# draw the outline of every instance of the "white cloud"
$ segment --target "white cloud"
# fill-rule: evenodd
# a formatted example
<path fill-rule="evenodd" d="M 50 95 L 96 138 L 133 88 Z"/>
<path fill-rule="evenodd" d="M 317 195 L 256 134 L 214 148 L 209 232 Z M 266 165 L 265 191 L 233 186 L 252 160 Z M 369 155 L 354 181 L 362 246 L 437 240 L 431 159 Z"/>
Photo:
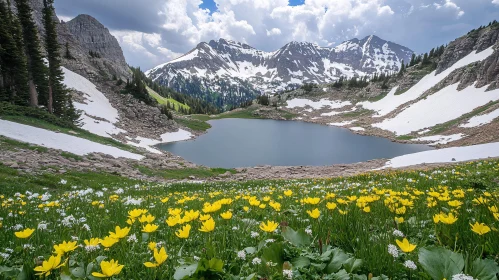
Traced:
<path fill-rule="evenodd" d="M 267 36 L 271 36 L 280 35 L 282 33 L 280 29 L 278 28 L 273 28 L 270 30 L 266 30 L 266 32 Z"/>
<path fill-rule="evenodd" d="M 432 4 L 436 7 L 437 10 L 442 9 L 448 9 L 453 10 L 455 11 L 458 18 L 464 15 L 465 13 L 458 5 L 451 0 L 444 0 L 446 1 L 442 4 L 436 3 Z M 493 0 L 495 1 L 499 1 L 499 0 Z"/>
<path fill-rule="evenodd" d="M 409 47 L 419 52 L 425 52 L 435 46 L 447 43 L 451 40 L 482 24 L 476 15 L 481 11 L 488 12 L 487 20 L 497 18 L 498 13 L 493 13 L 493 9 L 484 9 L 485 4 L 494 7 L 499 4 L 499 0 L 475 0 L 481 3 L 472 4 L 465 0 L 305 0 L 302 5 L 289 6 L 289 0 L 214 0 L 218 10 L 212 11 L 198 7 L 206 0 L 146 0 L 155 8 L 157 17 L 139 31 L 155 33 L 148 34 L 137 31 L 113 31 L 122 45 L 128 61 L 133 65 L 141 65 L 147 69 L 175 58 L 195 47 L 198 43 L 220 38 L 230 39 L 248 44 L 258 49 L 273 51 L 292 41 L 307 41 L 323 46 L 331 46 L 353 38 L 361 38 L 373 34 Z M 137 13 L 151 15 L 150 11 Z M 151 25 L 158 28 L 143 29 Z M 134 9 L 140 9 L 140 5 Z"/>

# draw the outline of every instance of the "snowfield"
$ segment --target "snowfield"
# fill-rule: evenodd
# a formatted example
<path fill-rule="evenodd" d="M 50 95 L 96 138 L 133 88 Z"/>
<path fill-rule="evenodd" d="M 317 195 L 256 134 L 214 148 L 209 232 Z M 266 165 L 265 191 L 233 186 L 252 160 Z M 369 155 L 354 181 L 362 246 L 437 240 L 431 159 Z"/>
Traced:
<path fill-rule="evenodd" d="M 446 135 L 439 135 L 424 137 L 419 138 L 412 140 L 415 141 L 429 141 L 433 142 L 429 145 L 445 144 L 462 139 L 466 136 L 462 133 L 458 133 L 460 134 Z"/>
<path fill-rule="evenodd" d="M 377 112 L 378 116 L 385 116 L 400 106 L 408 102 L 415 100 L 421 96 L 422 94 L 436 85 L 445 78 L 452 72 L 457 69 L 478 61 L 482 61 L 494 53 L 493 47 L 491 47 L 479 53 L 473 52 L 460 60 L 446 70 L 437 75 L 435 71 L 427 75 L 405 93 L 399 95 L 395 95 L 398 87 L 393 88 L 385 98 L 375 102 L 365 102 L 357 103 L 368 109 L 373 110 Z"/>
<path fill-rule="evenodd" d="M 450 85 L 420 101 L 411 105 L 393 118 L 384 120 L 383 122 L 372 125 L 385 130 L 391 131 L 399 135 L 403 135 L 450 121 L 460 117 L 463 115 L 472 111 L 476 108 L 484 105 L 491 101 L 499 100 L 499 89 L 486 92 L 487 86 L 480 88 L 476 88 L 474 84 L 460 91 L 457 90 L 458 83 Z"/>
<path fill-rule="evenodd" d="M 337 126 L 341 127 L 344 126 L 349 125 L 357 121 L 358 120 L 352 120 L 350 121 L 345 121 L 338 123 L 328 123 L 329 126 Z"/>
<path fill-rule="evenodd" d="M 494 119 L 499 118 L 499 109 L 497 109 L 487 114 L 472 117 L 467 123 L 460 125 L 460 127 L 467 128 L 478 127 L 492 122 Z"/>
<path fill-rule="evenodd" d="M 308 99 L 304 99 L 294 98 L 296 99 L 289 100 L 288 99 L 286 108 L 290 108 L 290 109 L 298 107 L 301 108 L 308 106 L 312 107 L 314 110 L 318 110 L 324 107 L 330 107 L 331 109 L 335 109 L 340 108 L 351 105 L 351 101 L 345 101 L 333 100 L 333 101 L 325 99 L 322 99 L 318 101 L 313 101 Z"/>
<path fill-rule="evenodd" d="M 74 136 L 25 125 L 13 122 L 2 120 L 0 120 L 0 134 L 7 137 L 20 141 L 45 147 L 60 150 L 78 155 L 86 155 L 92 153 L 102 153 L 110 155 L 116 158 L 122 157 L 131 159 L 140 160 L 145 157 L 141 155 L 122 150 L 114 147 L 105 145 Z"/>
<path fill-rule="evenodd" d="M 84 96 L 86 100 L 86 104 L 75 102 L 73 103 L 76 109 L 85 111 L 80 120 L 82 124 L 82 128 L 92 133 L 105 137 L 111 138 L 111 136 L 125 131 L 113 125 L 118 122 L 119 116 L 118 111 L 113 107 L 103 93 L 98 90 L 94 84 L 82 76 L 63 67 L 62 68 L 64 75 L 64 83 L 68 88 L 72 88 L 84 93 Z M 97 117 L 107 121 L 97 120 L 91 117 Z"/>
<path fill-rule="evenodd" d="M 190 139 L 194 136 L 188 131 L 179 128 L 179 131 L 166 133 L 161 135 L 161 141 L 156 140 L 142 137 L 138 137 L 134 139 L 127 137 L 126 138 L 130 140 L 134 140 L 136 142 L 128 141 L 127 144 L 137 147 L 144 148 L 150 152 L 158 154 L 162 152 L 152 147 L 150 147 L 162 143 L 166 143 L 182 141 Z"/>
<path fill-rule="evenodd" d="M 396 157 L 391 159 L 383 168 L 397 168 L 411 166 L 426 163 L 426 164 L 433 163 L 448 163 L 484 159 L 495 157 L 499 157 L 499 142 L 492 143 L 463 147 L 455 147 L 437 150 L 434 150 L 411 154 Z"/>

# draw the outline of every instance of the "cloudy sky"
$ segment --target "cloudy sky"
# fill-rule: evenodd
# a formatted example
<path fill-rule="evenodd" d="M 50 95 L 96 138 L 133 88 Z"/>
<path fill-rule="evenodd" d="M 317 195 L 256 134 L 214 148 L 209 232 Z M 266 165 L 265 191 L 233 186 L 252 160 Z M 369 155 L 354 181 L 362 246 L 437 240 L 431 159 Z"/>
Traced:
<path fill-rule="evenodd" d="M 90 14 L 110 29 L 123 48 L 128 63 L 146 70 L 173 59 L 194 48 L 199 42 L 222 38 L 230 39 L 246 43 L 256 48 L 267 51 L 273 51 L 292 41 L 305 41 L 317 43 L 321 46 L 333 46 L 352 38 L 362 38 L 372 34 L 408 47 L 417 52 L 425 52 L 438 45 L 445 44 L 475 28 L 486 24 L 495 19 L 499 20 L 499 0 L 77 0 L 55 0 L 56 13 L 61 18 L 67 20 L 79 14 Z"/>

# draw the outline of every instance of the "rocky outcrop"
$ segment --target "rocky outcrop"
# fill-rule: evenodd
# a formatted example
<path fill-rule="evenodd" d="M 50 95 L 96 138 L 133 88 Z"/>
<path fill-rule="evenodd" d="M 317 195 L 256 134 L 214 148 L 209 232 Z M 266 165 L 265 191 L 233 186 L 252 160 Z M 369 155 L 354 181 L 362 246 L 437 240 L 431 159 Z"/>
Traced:
<path fill-rule="evenodd" d="M 81 48 L 83 55 L 87 56 L 87 60 L 103 75 L 129 76 L 129 70 L 122 50 L 116 38 L 112 36 L 107 28 L 94 18 L 88 15 L 80 15 L 66 23 L 61 23 L 61 25 L 66 25 L 68 31 L 74 38 Z M 103 70 L 109 73 L 102 73 Z"/>
<path fill-rule="evenodd" d="M 468 34 L 453 41 L 446 47 L 436 70 L 437 74 L 447 69 L 464 57 L 474 51 L 480 52 L 496 44 L 499 39 L 499 24 L 496 24 L 483 28 L 469 32 Z"/>
<path fill-rule="evenodd" d="M 63 66 L 95 81 L 110 79 L 114 75 L 125 79 L 131 77 L 130 71 L 117 40 L 110 34 L 109 30 L 92 17 L 87 15 L 81 15 L 67 23 L 60 21 L 55 14 L 53 20 L 57 22 L 58 40 L 61 46 L 61 53 Z M 30 0 L 30 5 L 33 11 L 33 19 L 38 29 L 41 41 L 45 33 L 42 10 L 44 9 L 43 0 Z M 66 43 L 73 59 L 65 59 L 66 50 Z M 92 57 L 89 53 L 90 50 L 99 54 L 99 57 Z M 11 2 L 11 8 L 15 14 L 17 12 L 15 5 Z M 44 52 L 44 43 L 40 46 Z"/>

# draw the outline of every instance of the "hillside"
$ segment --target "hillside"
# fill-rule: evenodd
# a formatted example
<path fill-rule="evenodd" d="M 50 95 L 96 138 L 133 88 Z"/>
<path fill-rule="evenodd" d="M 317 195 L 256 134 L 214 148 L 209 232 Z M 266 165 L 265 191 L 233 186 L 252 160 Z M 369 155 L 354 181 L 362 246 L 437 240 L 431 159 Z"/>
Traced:
<path fill-rule="evenodd" d="M 181 57 L 156 67 L 146 72 L 149 77 L 158 82 L 184 93 L 213 102 L 219 106 L 230 105 L 236 105 L 264 93 L 268 94 L 295 88 L 305 83 L 327 83 L 335 81 L 342 77 L 361 77 L 367 75 L 398 72 L 402 61 L 408 62 L 413 53 L 410 49 L 382 39 L 376 36 L 369 36 L 361 40 L 353 39 L 345 42 L 333 48 L 320 47 L 310 43 L 292 42 L 273 52 L 266 52 L 258 50 L 246 44 L 223 39 L 200 43 L 197 47 Z"/>
<path fill-rule="evenodd" d="M 281 109 L 298 114 L 295 119 L 349 128 L 357 133 L 387 137 L 397 141 L 418 142 L 441 146 L 461 146 L 499 141 L 498 127 L 499 93 L 498 87 L 499 75 L 497 58 L 499 54 L 499 24 L 494 22 L 487 26 L 473 31 L 451 42 L 440 55 L 432 51 L 426 62 L 417 62 L 398 74 L 372 81 L 364 84 L 347 81 L 340 83 L 324 84 L 276 95 L 272 100 L 282 105 Z"/>

